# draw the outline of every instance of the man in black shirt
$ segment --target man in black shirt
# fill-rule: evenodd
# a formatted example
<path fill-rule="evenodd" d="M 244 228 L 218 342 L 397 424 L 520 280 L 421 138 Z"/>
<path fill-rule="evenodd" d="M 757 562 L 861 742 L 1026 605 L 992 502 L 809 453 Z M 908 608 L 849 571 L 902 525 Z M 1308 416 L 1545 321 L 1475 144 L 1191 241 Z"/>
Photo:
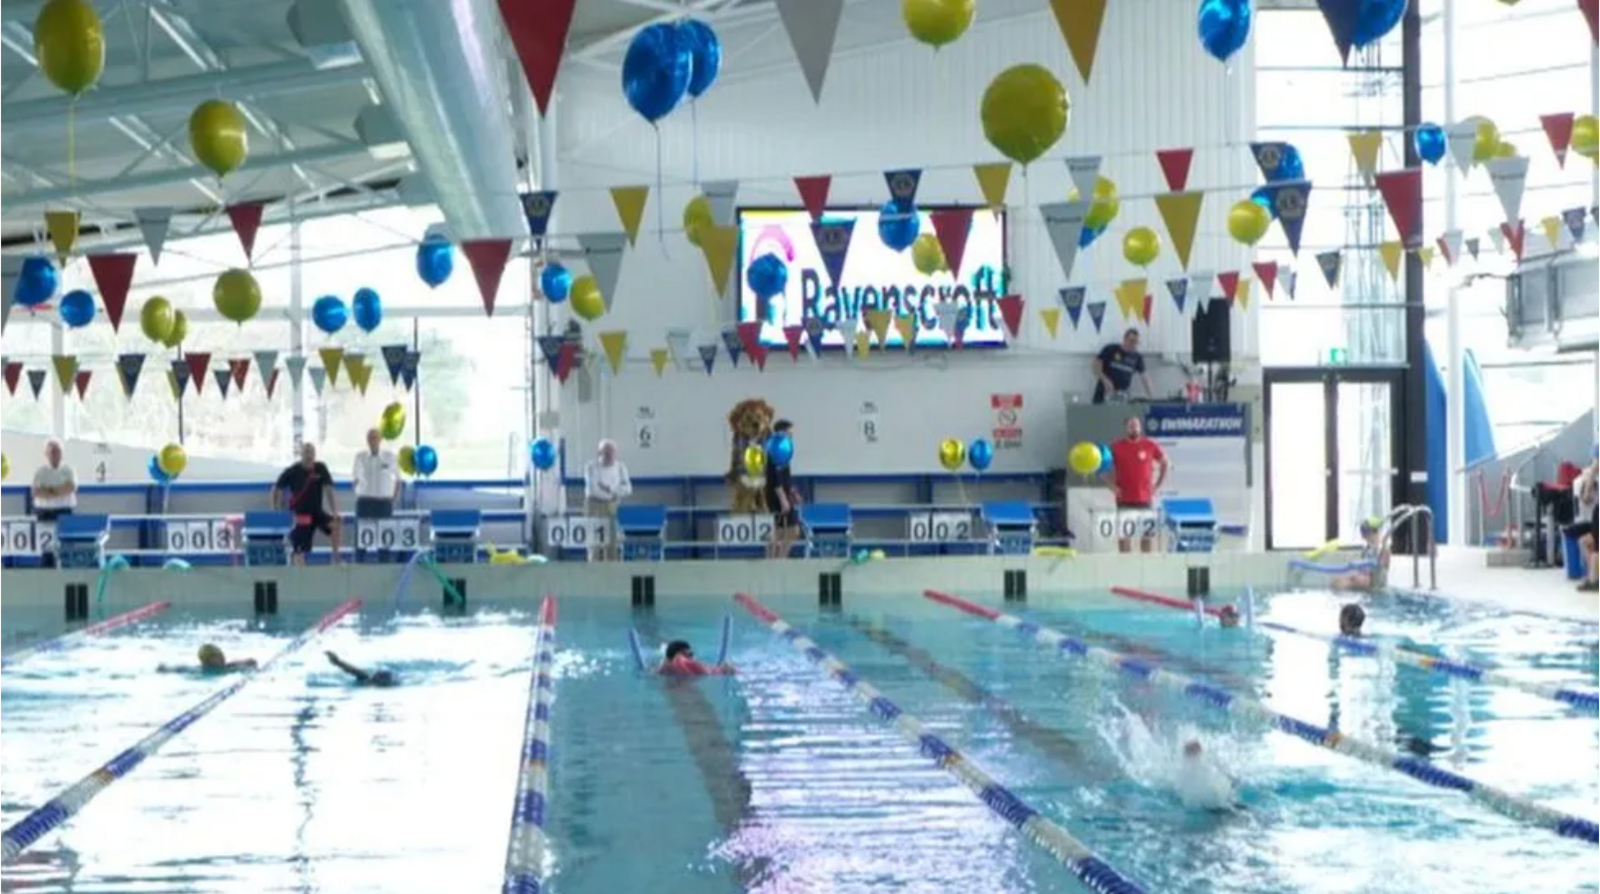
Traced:
<path fill-rule="evenodd" d="M 295 526 L 289 535 L 295 563 L 304 565 L 306 555 L 311 551 L 315 532 L 320 530 L 329 537 L 332 548 L 331 559 L 333 564 L 340 564 L 341 531 L 336 497 L 330 472 L 325 464 L 317 460 L 315 446 L 308 442 L 302 445 L 301 461 L 286 468 L 276 481 L 271 493 L 271 506 L 275 510 L 279 507 L 280 492 L 289 492 L 288 508 L 295 515 Z"/>
<path fill-rule="evenodd" d="M 1128 328 L 1119 344 L 1107 344 L 1094 359 L 1093 367 L 1097 382 L 1093 397 L 1093 404 L 1104 404 L 1108 397 L 1127 394 L 1130 390 L 1134 373 L 1139 374 L 1146 396 L 1153 396 L 1142 356 L 1139 352 L 1140 334 L 1136 328 Z"/>
<path fill-rule="evenodd" d="M 800 532 L 798 495 L 793 488 L 791 467 L 788 462 L 778 463 L 769 455 L 765 474 L 764 489 L 766 505 L 773 514 L 774 523 L 772 535 L 766 547 L 766 558 L 787 558 Z M 793 427 L 791 421 L 779 419 L 773 426 L 773 438 L 792 438 Z"/>

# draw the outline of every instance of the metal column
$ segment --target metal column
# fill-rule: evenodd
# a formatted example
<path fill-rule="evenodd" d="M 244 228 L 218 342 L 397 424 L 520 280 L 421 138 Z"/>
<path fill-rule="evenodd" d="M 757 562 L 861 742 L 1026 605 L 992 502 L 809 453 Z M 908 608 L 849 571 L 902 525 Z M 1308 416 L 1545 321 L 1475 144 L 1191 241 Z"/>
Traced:
<path fill-rule="evenodd" d="M 1405 254 L 1405 311 L 1404 338 L 1406 363 L 1402 378 L 1402 462 L 1394 490 L 1396 503 L 1425 504 L 1427 479 L 1427 429 L 1426 400 L 1424 279 L 1421 261 L 1413 251 Z M 1401 23 L 1403 123 L 1409 135 L 1422 121 L 1421 45 L 1421 18 L 1416 4 L 1410 4 Z M 1403 141 L 1405 166 L 1409 168 L 1421 166 L 1414 140 L 1407 139 Z M 1419 231 L 1427 232 L 1423 217 L 1424 210 L 1420 198 L 1415 212 Z M 1406 543 L 1399 546 L 1407 553 L 1420 545 Z"/>
<path fill-rule="evenodd" d="M 290 262 L 289 333 L 290 356 L 303 358 L 305 354 L 302 243 L 302 227 L 297 208 L 292 206 L 289 239 Z M 302 376 L 291 380 L 293 457 L 299 457 L 304 438 L 305 423 L 304 372 L 302 368 Z"/>
<path fill-rule="evenodd" d="M 1446 462 L 1448 511 L 1446 515 L 1446 526 L 1450 539 L 1457 544 L 1468 543 L 1466 502 L 1472 492 L 1466 485 L 1465 456 L 1464 346 L 1462 342 L 1462 296 L 1459 284 L 1453 276 L 1448 286 L 1446 364 L 1447 383 Z M 1455 0 L 1444 0 L 1442 16 L 1443 118 L 1448 123 L 1457 122 L 1456 101 L 1457 78 L 1455 54 L 1457 39 Z M 1458 227 L 1458 173 L 1454 165 L 1445 165 L 1444 215 L 1446 232 Z"/>

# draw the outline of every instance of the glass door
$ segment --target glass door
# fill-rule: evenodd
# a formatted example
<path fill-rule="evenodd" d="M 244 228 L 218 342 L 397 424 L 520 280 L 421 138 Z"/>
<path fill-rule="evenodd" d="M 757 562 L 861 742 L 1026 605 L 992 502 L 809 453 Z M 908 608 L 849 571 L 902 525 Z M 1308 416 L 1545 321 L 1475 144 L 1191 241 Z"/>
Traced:
<path fill-rule="evenodd" d="M 1267 547 L 1279 549 L 1310 549 L 1328 540 L 1329 463 L 1324 382 L 1318 381 L 1268 381 L 1266 393 L 1267 481 Z"/>
<path fill-rule="evenodd" d="M 1393 389 L 1388 381 L 1335 381 L 1335 406 L 1337 433 L 1337 473 L 1338 515 L 1335 536 L 1347 542 L 1354 537 L 1363 519 L 1385 516 L 1392 506 L 1397 467 L 1394 454 Z"/>

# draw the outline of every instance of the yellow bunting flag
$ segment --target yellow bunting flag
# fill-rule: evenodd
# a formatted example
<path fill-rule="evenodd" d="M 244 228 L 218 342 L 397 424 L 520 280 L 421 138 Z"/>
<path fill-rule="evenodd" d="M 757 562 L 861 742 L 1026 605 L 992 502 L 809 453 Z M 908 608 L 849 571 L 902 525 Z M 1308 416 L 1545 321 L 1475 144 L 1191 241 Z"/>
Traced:
<path fill-rule="evenodd" d="M 614 373 L 620 373 L 620 369 L 626 354 L 627 344 L 627 332 L 623 330 L 613 330 L 599 333 L 599 338 L 605 355 Z"/>
<path fill-rule="evenodd" d="M 1562 225 L 1562 221 L 1560 217 L 1552 215 L 1541 219 L 1540 224 L 1551 249 L 1555 250 L 1559 248 Z"/>
<path fill-rule="evenodd" d="M 330 383 L 337 385 L 339 372 L 344 354 L 342 347 L 322 347 L 318 351 Z"/>
<path fill-rule="evenodd" d="M 1419 246 L 1414 251 L 1425 269 L 1429 267 L 1434 257 L 1435 249 L 1433 246 Z"/>
<path fill-rule="evenodd" d="M 1049 0 L 1060 30 L 1085 84 L 1089 82 L 1108 0 Z"/>
<path fill-rule="evenodd" d="M 1252 281 L 1248 279 L 1240 279 L 1237 286 L 1234 299 L 1236 304 L 1243 310 L 1247 310 L 1249 306 L 1250 291 L 1252 285 Z"/>
<path fill-rule="evenodd" d="M 858 357 L 866 357 L 870 350 L 871 338 L 871 334 L 865 329 L 856 330 L 855 339 L 856 352 Z"/>
<path fill-rule="evenodd" d="M 1058 331 L 1062 310 L 1060 307 L 1047 307 L 1040 310 L 1040 316 L 1047 330 L 1052 338 L 1056 338 Z"/>
<path fill-rule="evenodd" d="M 373 367 L 367 363 L 364 358 L 359 355 L 355 355 L 357 359 L 355 366 L 351 368 L 347 359 L 347 369 L 350 380 L 361 395 L 365 396 L 370 383 Z"/>
<path fill-rule="evenodd" d="M 70 391 L 73 387 L 78 367 L 78 359 L 72 355 L 52 355 L 52 363 L 61 388 L 65 392 Z"/>
<path fill-rule="evenodd" d="M 1004 206 L 1012 165 L 1010 161 L 978 164 L 974 165 L 973 170 L 989 210 L 998 214 Z"/>
<path fill-rule="evenodd" d="M 46 211 L 45 216 L 47 233 L 58 254 L 58 258 L 63 263 L 74 247 L 79 231 L 80 216 L 78 211 Z"/>
<path fill-rule="evenodd" d="M 343 358 L 343 365 L 349 380 L 353 385 L 358 384 L 358 379 L 360 370 L 364 364 L 364 359 L 363 355 L 356 353 L 346 353 Z"/>
<path fill-rule="evenodd" d="M 670 351 L 666 348 L 653 348 L 650 352 L 650 359 L 655 372 L 658 377 L 663 375 L 664 371 L 670 360 Z"/>
<path fill-rule="evenodd" d="M 1143 300 L 1147 290 L 1147 280 L 1143 278 L 1135 278 L 1122 281 L 1115 290 L 1115 297 L 1119 309 L 1125 318 L 1137 318 L 1143 315 Z"/>
<path fill-rule="evenodd" d="M 717 299 L 725 296 L 738 242 L 739 230 L 734 226 L 710 226 L 701 228 L 700 245 L 706 258 L 711 273 Z"/>
<path fill-rule="evenodd" d="M 863 313 L 869 330 L 881 348 L 886 346 L 888 330 L 892 320 L 892 316 L 888 310 L 882 309 L 869 309 Z"/>
<path fill-rule="evenodd" d="M 170 368 L 166 372 L 166 376 L 174 401 L 180 400 L 180 387 L 175 373 Z"/>
<path fill-rule="evenodd" d="M 1382 133 L 1375 130 L 1348 133 L 1348 139 L 1352 155 L 1359 169 L 1363 175 L 1370 177 L 1376 173 L 1379 151 L 1382 146 Z"/>
<path fill-rule="evenodd" d="M 895 329 L 901 339 L 903 347 L 908 351 L 912 349 L 915 343 L 916 323 L 915 315 L 905 314 L 893 318 Z"/>
<path fill-rule="evenodd" d="M 616 186 L 610 190 L 613 201 L 631 245 L 636 245 L 636 240 L 649 192 L 649 186 Z"/>
<path fill-rule="evenodd" d="M 1187 272 L 1190 254 L 1197 231 L 1197 225 L 1204 195 L 1201 191 L 1160 194 L 1156 199 L 1159 212 L 1171 238 L 1183 269 Z"/>
<path fill-rule="evenodd" d="M 1384 264 L 1390 275 L 1392 280 L 1398 282 L 1400 263 L 1403 252 L 1402 242 L 1395 240 L 1380 243 L 1379 252 Z"/>

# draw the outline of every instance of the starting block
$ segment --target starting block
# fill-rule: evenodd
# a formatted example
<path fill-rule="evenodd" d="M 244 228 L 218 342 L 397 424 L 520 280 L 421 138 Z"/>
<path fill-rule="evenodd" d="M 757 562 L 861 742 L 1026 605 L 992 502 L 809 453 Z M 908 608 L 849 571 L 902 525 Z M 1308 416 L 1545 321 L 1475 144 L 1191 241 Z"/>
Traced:
<path fill-rule="evenodd" d="M 241 530 L 245 549 L 245 562 L 247 566 L 282 566 L 288 564 L 287 538 L 294 525 L 293 513 L 285 511 L 251 511 L 244 514 Z"/>
<path fill-rule="evenodd" d="M 1028 555 L 1032 552 L 1037 528 L 1037 523 L 1030 504 L 1020 501 L 986 503 L 982 507 L 981 516 L 988 528 L 990 536 L 990 554 L 1017 555 Z"/>

